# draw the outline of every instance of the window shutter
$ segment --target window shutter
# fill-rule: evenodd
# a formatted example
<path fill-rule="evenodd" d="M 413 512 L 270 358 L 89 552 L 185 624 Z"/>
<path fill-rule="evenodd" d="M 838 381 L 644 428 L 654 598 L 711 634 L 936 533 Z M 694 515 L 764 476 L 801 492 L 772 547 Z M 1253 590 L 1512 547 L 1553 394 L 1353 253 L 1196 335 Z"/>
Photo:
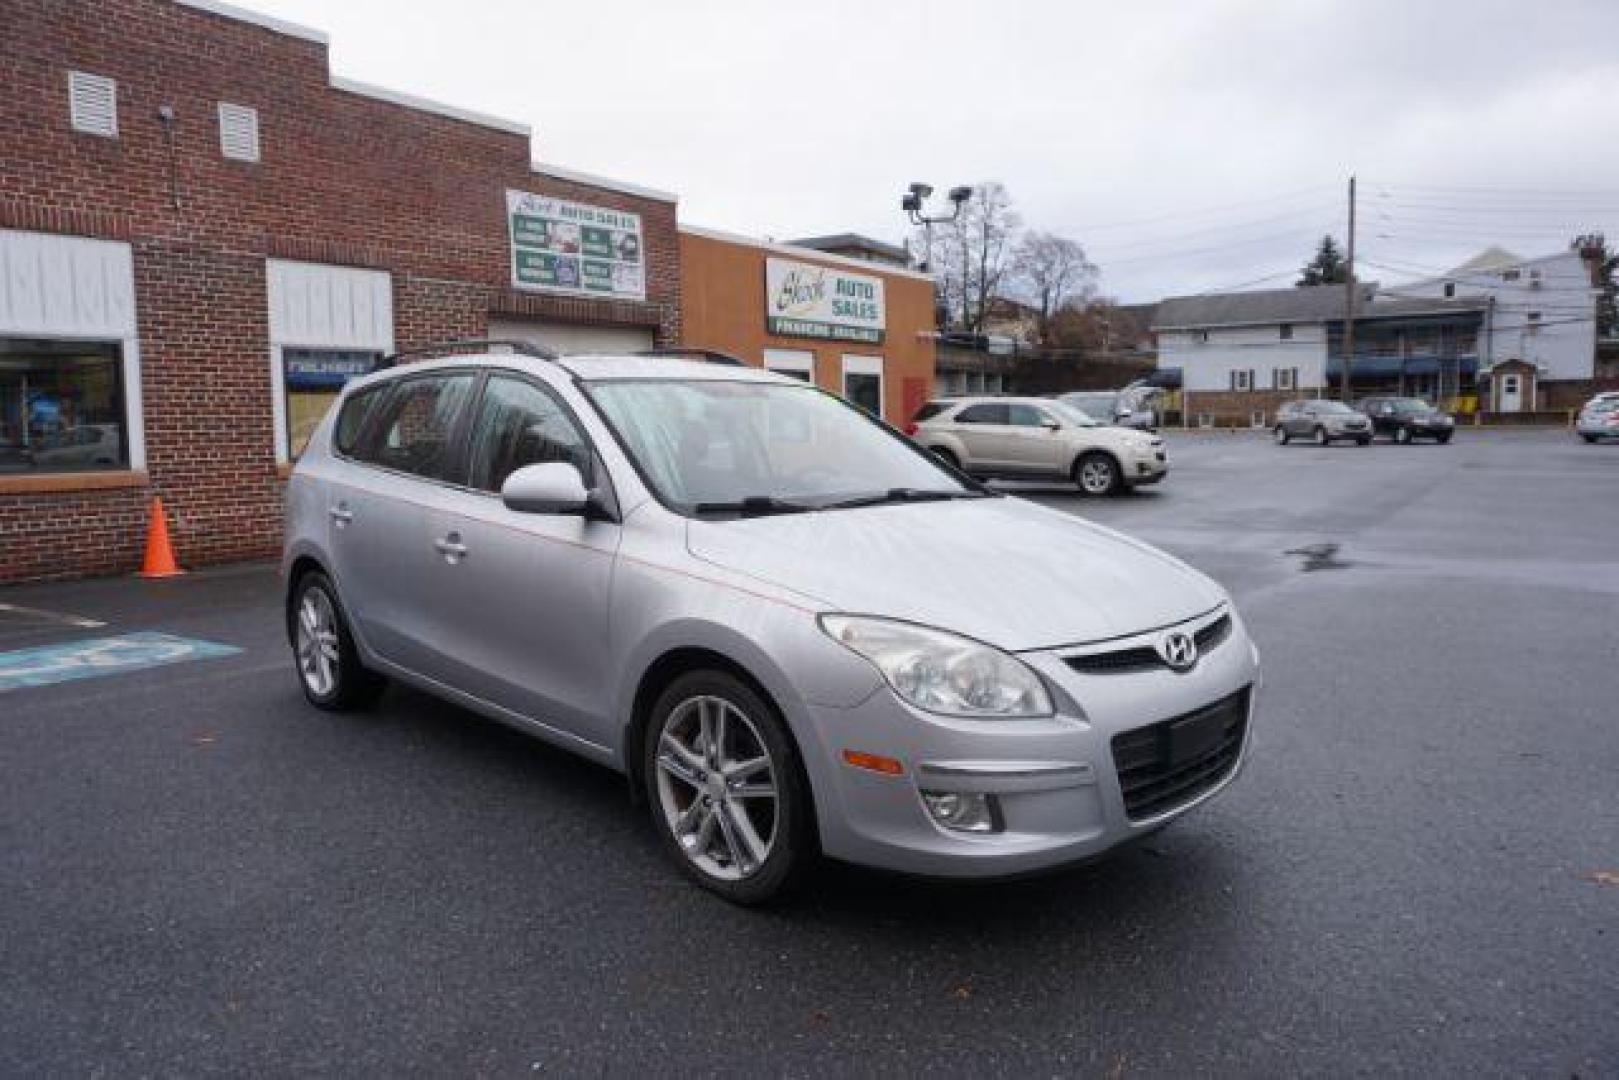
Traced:
<path fill-rule="evenodd" d="M 258 113 L 254 108 L 220 101 L 218 108 L 221 150 L 224 157 L 234 160 L 248 162 L 257 162 L 260 157 Z"/>
<path fill-rule="evenodd" d="M 118 137 L 117 118 L 116 82 L 110 78 L 71 70 L 68 75 L 69 86 L 70 122 L 74 131 L 108 137 Z"/>
<path fill-rule="evenodd" d="M 1234 369 L 1229 372 L 1229 388 L 1233 391 L 1237 390 L 1238 386 L 1238 372 Z"/>

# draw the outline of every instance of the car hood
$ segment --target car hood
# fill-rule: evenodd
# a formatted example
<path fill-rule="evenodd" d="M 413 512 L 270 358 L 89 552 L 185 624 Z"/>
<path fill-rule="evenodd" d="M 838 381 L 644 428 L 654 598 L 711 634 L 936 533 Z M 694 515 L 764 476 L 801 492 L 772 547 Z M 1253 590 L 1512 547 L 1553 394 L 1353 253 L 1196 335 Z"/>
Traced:
<path fill-rule="evenodd" d="M 903 619 L 961 633 L 1014 652 L 1125 636 L 1206 613 L 1226 597 L 1213 581 L 1161 551 L 1067 514 L 1010 497 L 904 504 L 721 521 L 691 521 L 688 527 L 688 550 L 699 559 L 794 590 L 833 609 Z"/>

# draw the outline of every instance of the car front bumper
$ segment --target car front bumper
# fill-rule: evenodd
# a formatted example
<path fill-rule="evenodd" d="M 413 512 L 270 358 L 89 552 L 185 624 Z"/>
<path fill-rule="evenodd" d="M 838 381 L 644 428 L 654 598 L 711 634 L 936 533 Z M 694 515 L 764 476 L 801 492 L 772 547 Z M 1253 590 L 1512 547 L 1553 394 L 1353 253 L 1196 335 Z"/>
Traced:
<path fill-rule="evenodd" d="M 1152 832 L 1221 791 L 1239 773 L 1246 758 L 1259 679 L 1257 653 L 1235 616 L 1231 633 L 1185 674 L 1166 669 L 1084 674 L 1069 668 L 1060 650 L 1020 654 L 1054 689 L 1058 715 L 1038 720 L 967 721 L 922 714 L 899 700 L 885 685 L 853 709 L 810 706 L 815 731 L 822 740 L 814 783 L 823 850 L 832 858 L 927 876 L 973 878 L 1013 876 L 1092 858 Z M 1143 811 L 1131 814 L 1115 760 L 1114 737 L 1136 731 L 1136 749 L 1170 733 L 1154 725 L 1187 719 L 1221 701 L 1233 702 L 1226 714 L 1233 719 L 1223 757 L 1181 797 Z M 974 833 L 945 828 L 930 814 L 922 794 L 988 794 L 995 805 L 998 832 Z M 845 763 L 846 749 L 897 761 L 904 772 L 891 776 Z"/>

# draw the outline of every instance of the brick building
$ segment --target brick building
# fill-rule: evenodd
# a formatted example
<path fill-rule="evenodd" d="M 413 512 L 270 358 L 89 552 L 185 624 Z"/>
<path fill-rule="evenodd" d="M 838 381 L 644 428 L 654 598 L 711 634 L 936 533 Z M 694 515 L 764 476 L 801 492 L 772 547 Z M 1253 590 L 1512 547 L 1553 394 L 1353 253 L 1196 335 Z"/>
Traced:
<path fill-rule="evenodd" d="M 907 269 L 805 247 L 773 243 L 684 225 L 680 230 L 683 334 L 686 345 L 719 350 L 782 373 L 799 377 L 846 397 L 898 427 L 933 394 L 935 368 L 934 283 L 929 276 Z"/>
<path fill-rule="evenodd" d="M 681 339 L 679 251 L 675 197 L 534 162 L 526 127 L 332 77 L 323 34 L 203 0 L 0 0 L 0 340 L 0 581 L 126 571 L 137 565 L 150 496 L 163 496 L 182 563 L 193 565 L 272 554 L 279 546 L 281 492 L 290 460 L 342 380 L 386 352 L 453 337 L 515 335 L 572 348 L 641 346 Z"/>

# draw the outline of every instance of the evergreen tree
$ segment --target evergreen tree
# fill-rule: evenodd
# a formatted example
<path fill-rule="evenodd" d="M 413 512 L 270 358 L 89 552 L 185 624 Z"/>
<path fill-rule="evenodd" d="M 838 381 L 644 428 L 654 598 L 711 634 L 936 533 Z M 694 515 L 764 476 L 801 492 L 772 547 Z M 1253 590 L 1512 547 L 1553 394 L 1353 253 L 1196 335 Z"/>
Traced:
<path fill-rule="evenodd" d="M 1347 266 L 1331 234 L 1323 236 L 1314 258 L 1302 268 L 1300 278 L 1295 284 L 1300 287 L 1321 285 L 1342 284 L 1347 280 Z"/>

